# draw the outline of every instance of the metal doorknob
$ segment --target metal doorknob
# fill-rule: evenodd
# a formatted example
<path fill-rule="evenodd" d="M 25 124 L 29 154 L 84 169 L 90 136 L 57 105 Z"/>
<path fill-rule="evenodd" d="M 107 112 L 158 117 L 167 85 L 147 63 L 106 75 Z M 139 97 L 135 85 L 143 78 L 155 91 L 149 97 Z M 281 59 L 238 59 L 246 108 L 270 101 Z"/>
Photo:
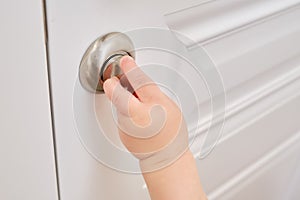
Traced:
<path fill-rule="evenodd" d="M 103 84 L 105 80 L 113 76 L 121 76 L 122 72 L 119 66 L 119 61 L 122 56 L 128 55 L 135 58 L 134 46 L 132 42 L 128 36 L 122 33 L 117 32 L 113 32 L 102 36 L 98 38 L 89 46 L 84 55 L 81 61 L 79 69 L 79 79 L 82 86 L 88 91 L 94 93 L 103 93 Z"/>

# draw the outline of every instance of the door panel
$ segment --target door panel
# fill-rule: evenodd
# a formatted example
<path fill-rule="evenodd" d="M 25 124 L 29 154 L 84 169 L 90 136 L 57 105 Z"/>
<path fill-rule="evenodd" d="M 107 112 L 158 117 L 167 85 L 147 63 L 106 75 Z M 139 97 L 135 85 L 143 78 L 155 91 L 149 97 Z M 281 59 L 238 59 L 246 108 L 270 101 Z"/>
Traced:
<path fill-rule="evenodd" d="M 300 135 L 298 131 L 291 137 L 284 141 L 270 152 L 245 170 L 236 176 L 230 185 L 231 189 L 225 187 L 221 188 L 211 195 L 210 199 L 224 199 L 229 200 L 242 199 L 249 200 L 254 198 L 257 199 L 270 199 L 274 200 L 291 199 L 291 200 L 298 199 L 300 194 L 299 189 L 300 173 L 299 169 L 300 165 L 299 159 L 300 143 Z"/>
<path fill-rule="evenodd" d="M 47 1 L 47 12 L 49 36 L 49 54 L 51 74 L 52 80 L 53 104 L 56 132 L 61 195 L 62 199 L 82 200 L 83 199 L 145 199 L 149 198 L 141 175 L 137 175 L 122 173 L 109 168 L 95 160 L 86 150 L 78 136 L 78 126 L 85 126 L 81 132 L 100 132 L 98 127 L 90 121 L 95 119 L 94 113 L 86 111 L 95 97 L 78 86 L 78 68 L 82 57 L 85 51 L 91 42 L 99 36 L 114 31 L 124 31 L 142 27 L 166 27 L 164 20 L 163 14 L 182 7 L 187 3 L 193 3 L 193 1 L 187 2 L 177 1 L 176 4 L 172 1 L 100 1 L 96 0 L 80 1 L 55 1 Z M 110 110 L 110 105 L 107 100 L 103 95 L 97 95 L 98 106 L 106 116 L 111 117 Z M 73 101 L 79 106 L 80 111 L 84 117 L 84 121 L 80 121 L 83 125 L 77 124 L 74 114 Z M 121 157 L 117 157 L 107 150 L 106 154 L 116 158 L 119 163 L 127 164 Z M 110 121 L 106 126 L 111 129 L 112 135 L 116 133 L 115 125 Z M 146 60 L 147 56 L 136 55 L 139 60 Z M 76 99 L 73 99 L 75 93 Z"/>
<path fill-rule="evenodd" d="M 258 108 L 255 108 L 256 115 L 251 117 L 246 117 L 249 121 L 242 123 L 242 115 L 251 112 L 251 109 L 246 111 L 237 118 L 229 119 L 225 125 L 224 130 L 227 134 L 220 140 L 218 145 L 212 153 L 212 154 L 197 164 L 206 191 L 214 196 L 221 188 L 225 188 L 229 185 L 231 179 L 243 173 L 243 171 L 279 146 L 285 141 L 294 136 L 300 129 L 300 124 L 295 120 L 283 120 L 284 118 L 293 119 L 299 119 L 300 115 L 299 110 L 294 109 L 300 107 L 300 92 L 296 95 L 292 95 L 287 100 L 279 102 L 267 108 L 259 114 L 256 112 Z M 256 173 L 260 169 L 255 169 L 252 173 Z M 231 191 L 228 189 L 222 193 L 224 193 Z M 218 194 L 221 200 L 223 195 Z M 233 186 L 231 189 L 236 190 Z"/>
<path fill-rule="evenodd" d="M 0 6 L 0 22 L 1 26 L 0 49 L 1 58 L 0 86 L 1 95 L 0 102 L 0 155 L 1 159 L 0 164 L 0 199 L 5 200 L 36 200 L 40 199 L 47 200 L 57 200 L 58 196 L 54 154 L 50 107 L 48 77 L 47 71 L 43 16 L 43 8 L 42 1 L 32 1 L 13 0 L 9 1 L 1 1 Z"/>
<path fill-rule="evenodd" d="M 142 177 L 137 174 L 132 174 L 118 171 L 115 166 L 108 165 L 90 150 L 83 137 L 88 136 L 91 145 L 98 145 L 97 140 L 92 135 L 103 134 L 97 120 L 105 118 L 105 129 L 114 142 L 119 143 L 110 104 L 104 95 L 95 95 L 83 90 L 78 81 L 78 68 L 83 55 L 88 46 L 96 38 L 109 32 L 118 31 L 124 32 L 130 35 L 135 30 L 145 30 L 145 27 L 157 27 L 167 31 L 178 31 L 191 37 L 190 39 L 197 42 L 199 38 L 195 37 L 201 29 L 195 28 L 199 23 L 196 15 L 182 14 L 188 17 L 184 20 L 172 16 L 189 10 L 184 8 L 199 4 L 200 1 L 103 1 L 96 0 L 79 1 L 47 1 L 47 13 L 49 37 L 49 51 L 55 127 L 61 195 L 62 199 L 149 199 Z M 208 192 L 213 194 L 220 187 L 227 184 L 233 176 L 261 158 L 283 140 L 289 138 L 299 127 L 295 121 L 299 114 L 295 109 L 292 113 L 293 119 L 289 124 L 285 120 L 291 110 L 299 105 L 295 92 L 299 90 L 299 46 L 291 46 L 292 43 L 299 43 L 299 27 L 296 22 L 291 20 L 299 16 L 299 10 L 294 9 L 281 15 L 275 16 L 241 31 L 237 31 L 208 43 L 202 44 L 202 50 L 220 73 L 223 81 L 227 99 L 227 105 L 225 110 L 220 110 L 220 115 L 226 117 L 226 123 L 222 133 L 224 137 L 217 148 L 208 158 L 198 162 L 203 179 L 203 184 Z M 211 126 L 209 119 L 211 114 L 210 95 L 202 78 L 193 80 L 196 92 L 199 96 L 198 104 L 190 103 L 188 98 L 182 101 L 184 112 L 189 128 L 192 142 L 194 136 L 201 138 L 207 129 L 223 122 L 222 120 L 214 122 Z M 147 65 L 157 63 L 169 66 L 189 80 L 189 72 L 180 58 L 172 56 L 166 52 L 149 50 L 137 51 L 137 62 L 141 65 Z M 146 71 L 154 79 L 158 77 L 166 80 L 166 84 L 175 94 L 182 95 L 185 90 L 181 82 L 158 67 L 153 70 Z M 244 4 L 254 2 L 254 6 L 250 6 L 255 14 L 255 8 L 262 12 L 258 17 L 252 16 L 257 20 L 268 14 L 297 5 L 297 1 L 288 1 L 278 4 L 275 10 L 270 9 L 260 10 L 260 1 L 249 1 Z M 128 160 L 108 148 L 104 148 L 100 154 L 111 159 L 120 166 L 127 166 L 132 164 Z M 218 168 L 218 162 L 228 162 L 224 157 L 228 153 L 237 158 L 237 162 L 228 163 L 229 171 L 223 171 Z M 260 147 L 253 151 L 247 146 L 250 137 Z M 148 37 L 143 40 L 163 42 L 173 45 L 170 41 L 160 41 L 158 37 Z M 261 144 L 261 140 L 268 138 L 273 130 L 277 136 L 265 141 L 266 145 Z M 285 122 L 282 129 L 273 127 L 273 122 L 280 126 L 279 121 Z M 238 10 L 243 3 L 235 4 L 232 0 L 231 5 Z M 202 111 L 199 118 L 192 112 L 198 109 Z M 193 150 L 196 155 L 202 149 L 195 145 Z M 213 27 L 217 24 L 207 20 L 208 25 Z M 201 70 L 206 73 L 210 68 L 204 66 Z M 236 21 L 244 26 L 248 21 Z M 133 166 L 137 168 L 137 162 L 132 159 Z M 244 152 L 235 151 L 244 146 Z M 214 16 L 219 13 L 213 12 L 207 16 Z M 226 7 L 229 13 L 234 8 Z M 237 17 L 228 18 L 234 21 Z M 220 176 L 214 179 L 215 173 Z M 279 27 L 283 28 L 274 32 Z M 286 96 L 291 97 L 286 101 Z M 290 20 L 290 24 L 285 23 Z M 262 114 L 259 118 L 258 113 Z"/>

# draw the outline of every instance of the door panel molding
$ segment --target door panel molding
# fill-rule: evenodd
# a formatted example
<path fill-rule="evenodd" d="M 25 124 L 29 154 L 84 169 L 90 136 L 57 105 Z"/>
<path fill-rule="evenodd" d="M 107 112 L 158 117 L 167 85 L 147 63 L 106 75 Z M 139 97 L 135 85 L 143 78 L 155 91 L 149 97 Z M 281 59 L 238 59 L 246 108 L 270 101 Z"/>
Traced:
<path fill-rule="evenodd" d="M 210 96 L 199 105 L 201 109 L 201 120 L 192 122 L 190 140 L 197 136 L 206 137 L 202 135 L 209 129 L 223 122 L 223 117 L 226 120 L 247 110 L 250 106 L 254 106 L 264 101 L 267 108 L 274 102 L 270 103 L 268 99 L 273 98 L 272 94 L 278 92 L 294 82 L 300 77 L 300 46 L 294 44 L 300 44 L 300 27 L 297 19 L 300 18 L 300 0 L 276 1 L 247 0 L 245 1 L 208 1 L 196 6 L 169 13 L 165 15 L 166 20 L 169 27 L 188 48 L 203 48 L 208 54 L 213 61 L 223 79 L 226 96 L 226 109 L 217 111 L 213 114 L 211 113 Z M 277 102 L 283 101 L 285 96 L 277 97 Z M 264 112 L 264 109 L 258 107 L 258 113 Z M 188 41 L 183 38 L 181 34 L 189 39 Z M 212 116 L 218 120 L 212 120 Z"/>
<path fill-rule="evenodd" d="M 262 177 L 264 174 L 278 165 L 292 162 L 288 159 L 293 159 L 296 158 L 296 164 L 300 162 L 297 158 L 299 154 L 300 146 L 300 132 L 296 132 L 290 137 L 283 141 L 281 144 L 274 148 L 258 160 L 242 171 L 230 179 L 224 184 L 217 188 L 212 192 L 208 195 L 208 199 L 214 200 L 215 199 L 232 199 L 235 193 L 241 192 L 241 188 L 245 188 L 252 183 L 254 183 L 257 179 Z M 252 199 L 256 196 L 259 196 L 259 194 L 252 193 L 247 195 Z M 285 171 L 279 170 L 278 173 L 287 173 L 285 172 L 293 173 L 293 171 Z M 285 185 L 285 189 L 289 189 Z M 285 195 L 284 191 L 281 195 Z M 287 156 L 292 156 L 292 158 L 290 158 Z"/>
<path fill-rule="evenodd" d="M 300 91 L 300 65 L 297 67 L 290 68 L 286 65 L 287 66 L 282 66 L 276 70 L 268 71 L 266 73 L 262 74 L 254 79 L 242 84 L 238 87 L 231 90 L 227 93 L 227 97 L 228 101 L 226 106 L 226 110 L 217 112 L 216 117 L 219 120 L 215 120 L 211 123 L 212 114 L 209 109 L 208 110 L 210 101 L 198 106 L 201 108 L 202 114 L 200 123 L 194 123 L 190 131 L 190 132 L 195 134 L 190 135 L 190 140 L 193 140 L 194 137 L 199 137 L 207 132 L 211 128 L 218 125 L 220 123 L 224 123 L 223 118 L 224 116 L 226 120 L 233 118 L 243 118 L 243 113 L 250 114 L 246 112 L 250 110 L 250 109 L 255 110 L 256 113 L 264 113 L 267 111 L 266 109 L 285 101 L 287 96 L 294 96 L 296 91 Z M 236 120 L 236 123 L 239 123 L 242 128 L 243 126 L 240 120 Z M 249 116 L 249 120 L 254 118 L 253 116 Z M 299 61 L 300 64 L 300 58 Z"/>
<path fill-rule="evenodd" d="M 300 27 L 297 19 L 300 18 L 300 0 L 276 1 L 247 0 L 245 1 L 222 1 L 209 1 L 199 5 L 166 15 L 167 23 L 169 27 L 188 48 L 203 48 L 215 64 L 223 80 L 225 90 L 228 92 L 238 87 L 242 87 L 244 83 L 255 78 L 268 71 L 273 70 L 283 65 L 287 67 L 283 73 L 292 70 L 291 65 L 295 67 L 299 67 L 300 46 L 295 44 L 300 44 Z M 218 33 L 213 33 L 220 28 L 222 37 L 217 38 L 212 35 L 221 35 Z M 209 42 L 203 43 L 205 37 L 212 38 Z M 228 29 L 229 24 L 233 26 L 232 31 L 228 34 Z M 260 90 L 263 83 L 258 84 L 256 89 Z M 249 23 L 252 25 L 241 29 L 239 27 L 245 27 Z M 208 37 L 204 35 L 211 31 Z M 242 94 L 237 99 L 248 94 Z M 272 16 L 265 19 L 264 16 Z M 266 79 L 265 83 L 268 83 L 269 79 Z M 253 23 L 248 22 L 251 18 Z M 188 41 L 182 37 L 188 38 Z M 282 13 L 279 15 L 274 13 Z M 249 12 L 249 15 L 244 14 Z"/>
<path fill-rule="evenodd" d="M 171 30 L 181 33 L 189 38 L 193 39 L 193 42 L 200 44 L 205 44 L 221 38 L 263 22 L 272 19 L 272 18 L 291 11 L 298 8 L 300 4 L 300 0 L 272 1 L 250 0 L 239 1 L 211 0 L 197 5 L 165 14 L 167 21 L 167 23 Z M 180 37 L 185 42 L 187 46 L 194 45 Z"/>
<path fill-rule="evenodd" d="M 224 184 L 236 174 L 240 173 L 250 165 L 256 162 L 268 152 L 280 145 L 282 142 L 287 140 L 300 130 L 300 124 L 295 120 L 289 120 L 285 121 L 282 119 L 296 119 L 300 118 L 300 113 L 295 108 L 300 107 L 300 93 L 288 96 L 285 101 L 278 103 L 273 102 L 273 106 L 269 108 L 267 106 L 265 112 L 256 112 L 256 108 L 245 112 L 244 114 L 251 112 L 254 119 L 248 116 L 228 120 L 228 123 L 224 125 L 224 130 L 226 133 L 212 153 L 203 160 L 199 160 L 199 171 L 203 181 L 207 192 L 211 193 L 214 190 Z M 295 88 L 289 87 L 287 91 L 294 91 Z M 241 127 L 239 123 L 243 124 Z"/>

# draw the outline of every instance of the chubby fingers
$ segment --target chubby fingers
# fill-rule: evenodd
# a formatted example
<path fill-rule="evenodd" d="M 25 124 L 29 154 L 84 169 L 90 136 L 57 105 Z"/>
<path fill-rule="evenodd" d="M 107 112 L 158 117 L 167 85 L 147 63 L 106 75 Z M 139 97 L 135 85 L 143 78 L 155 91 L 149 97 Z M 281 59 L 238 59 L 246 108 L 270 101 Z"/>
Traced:
<path fill-rule="evenodd" d="M 130 116 L 130 111 L 134 111 L 139 109 L 142 105 L 140 101 L 132 94 L 122 87 L 118 78 L 117 77 L 113 77 L 111 78 L 106 80 L 103 85 L 106 96 L 109 98 L 116 107 L 119 112 L 127 116 Z"/>
<path fill-rule="evenodd" d="M 139 68 L 132 57 L 128 56 L 125 56 L 121 58 L 120 62 L 120 66 L 125 76 L 124 78 L 121 78 L 121 82 L 125 81 L 126 82 L 128 81 L 137 95 L 139 99 L 143 102 L 145 102 L 160 94 L 160 90 L 158 86 Z"/>
<path fill-rule="evenodd" d="M 104 81 L 104 89 L 107 96 L 117 108 L 118 112 L 123 115 L 118 115 L 119 121 L 118 128 L 128 135 L 137 138 L 149 138 L 159 133 L 164 126 L 166 119 L 166 112 L 162 106 L 158 105 L 151 106 L 150 108 L 145 107 L 134 95 L 121 86 L 119 79 L 117 77 L 113 77 Z M 138 113 L 139 114 L 137 124 L 132 120 Z"/>

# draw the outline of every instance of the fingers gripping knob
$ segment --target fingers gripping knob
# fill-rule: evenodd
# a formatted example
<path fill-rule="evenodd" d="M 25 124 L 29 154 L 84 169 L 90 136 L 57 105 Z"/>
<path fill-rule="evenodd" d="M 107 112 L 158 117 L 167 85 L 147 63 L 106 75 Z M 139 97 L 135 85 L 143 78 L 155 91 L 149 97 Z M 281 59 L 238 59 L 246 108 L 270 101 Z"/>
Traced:
<path fill-rule="evenodd" d="M 103 84 L 105 80 L 114 76 L 120 77 L 122 75 L 122 71 L 119 65 L 119 61 L 122 56 L 128 55 L 135 59 L 134 47 L 132 42 L 128 36 L 122 33 L 118 32 L 113 32 L 102 36 L 96 39 L 88 48 L 84 54 L 80 64 L 79 71 L 79 79 L 81 84 L 83 88 L 92 93 L 104 93 Z"/>

